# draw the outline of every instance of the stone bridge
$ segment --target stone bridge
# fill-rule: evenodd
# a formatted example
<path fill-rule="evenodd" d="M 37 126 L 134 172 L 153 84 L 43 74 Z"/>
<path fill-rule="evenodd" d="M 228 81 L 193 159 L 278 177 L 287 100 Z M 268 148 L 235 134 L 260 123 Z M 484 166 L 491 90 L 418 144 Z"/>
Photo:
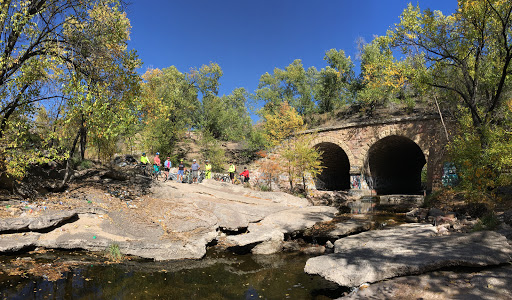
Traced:
<path fill-rule="evenodd" d="M 305 133 L 313 136 L 312 146 L 323 152 L 322 159 L 323 171 L 315 180 L 315 188 L 325 190 L 334 190 L 371 191 L 377 194 L 417 194 L 425 190 L 429 191 L 440 186 L 443 169 L 444 149 L 447 141 L 440 117 L 431 115 L 420 117 L 404 117 L 362 122 L 346 123 L 339 126 L 310 130 Z"/>

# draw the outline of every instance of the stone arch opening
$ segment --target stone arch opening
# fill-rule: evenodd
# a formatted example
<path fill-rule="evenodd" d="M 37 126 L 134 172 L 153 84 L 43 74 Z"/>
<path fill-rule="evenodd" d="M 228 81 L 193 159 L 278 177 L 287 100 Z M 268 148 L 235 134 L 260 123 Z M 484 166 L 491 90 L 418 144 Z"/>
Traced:
<path fill-rule="evenodd" d="M 393 135 L 381 139 L 371 146 L 368 151 L 365 163 L 366 171 L 370 178 L 370 186 L 379 194 L 415 194 L 420 193 L 422 188 L 421 179 L 421 175 L 423 167 L 426 163 L 425 156 L 420 147 L 412 140 L 403 136 Z"/>
<path fill-rule="evenodd" d="M 323 153 L 321 159 L 321 165 L 324 167 L 321 173 L 315 179 L 315 184 L 318 190 L 344 190 L 350 188 L 350 164 L 348 156 L 342 148 L 334 143 L 327 142 L 323 142 L 313 146 Z"/>

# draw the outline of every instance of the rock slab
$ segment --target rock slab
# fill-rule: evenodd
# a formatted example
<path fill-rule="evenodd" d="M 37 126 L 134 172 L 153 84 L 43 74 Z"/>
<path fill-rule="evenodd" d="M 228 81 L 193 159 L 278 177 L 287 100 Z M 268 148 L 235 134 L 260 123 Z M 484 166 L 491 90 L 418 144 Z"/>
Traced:
<path fill-rule="evenodd" d="M 385 230 L 371 231 L 340 239 L 335 242 L 335 253 L 308 259 L 305 268 L 305 272 L 311 274 L 317 274 L 342 286 L 358 286 L 364 283 L 372 283 L 399 276 L 418 274 L 447 267 L 459 266 L 476 267 L 504 264 L 511 261 L 512 248 L 507 242 L 505 237 L 495 232 L 485 231 L 466 234 L 455 234 L 447 236 L 436 236 L 436 228 L 430 225 L 408 224 Z"/>
<path fill-rule="evenodd" d="M 59 224 L 71 218 L 76 216 L 77 214 L 73 209 L 68 211 L 47 211 L 38 216 L 34 217 L 23 217 L 4 219 L 0 220 L 0 232 L 9 231 L 32 230 L 38 230 L 50 228 Z"/>

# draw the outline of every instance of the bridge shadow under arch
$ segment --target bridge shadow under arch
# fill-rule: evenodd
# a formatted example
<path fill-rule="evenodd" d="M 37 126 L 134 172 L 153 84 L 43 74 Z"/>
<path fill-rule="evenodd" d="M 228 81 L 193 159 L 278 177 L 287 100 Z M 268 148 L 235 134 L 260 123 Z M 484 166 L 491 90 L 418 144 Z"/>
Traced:
<path fill-rule="evenodd" d="M 347 155 L 341 147 L 333 143 L 327 142 L 323 142 L 313 146 L 323 153 L 321 158 L 323 169 L 321 173 L 315 179 L 315 183 L 318 190 L 345 190 L 350 188 L 350 163 Z"/>
<path fill-rule="evenodd" d="M 420 147 L 412 140 L 403 136 L 393 135 L 381 139 L 371 146 L 368 151 L 365 163 L 366 172 L 369 172 L 371 182 L 369 182 L 370 186 L 380 195 L 387 194 L 416 194 L 421 192 L 421 174 L 423 167 L 426 163 L 425 156 Z"/>

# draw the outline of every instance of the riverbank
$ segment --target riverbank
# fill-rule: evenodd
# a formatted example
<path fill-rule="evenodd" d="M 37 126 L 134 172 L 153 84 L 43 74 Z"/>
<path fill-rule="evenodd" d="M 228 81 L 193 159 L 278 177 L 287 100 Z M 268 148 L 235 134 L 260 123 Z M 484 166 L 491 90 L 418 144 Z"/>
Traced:
<path fill-rule="evenodd" d="M 35 201 L 8 201 L 0 209 L 0 248 L 2 252 L 16 255 L 35 249 L 84 249 L 102 255 L 115 245 L 122 254 L 154 260 L 156 264 L 172 261 L 181 262 L 185 259 L 204 259 L 207 249 L 214 247 L 224 252 L 263 254 L 256 256 L 261 257 L 284 251 L 314 255 L 330 254 L 350 240 L 354 241 L 352 250 L 363 249 L 358 245 L 375 232 L 364 232 L 376 227 L 370 219 L 338 216 L 336 208 L 325 206 L 314 206 L 306 199 L 279 192 L 261 192 L 230 184 L 208 180 L 200 184 L 186 184 L 171 182 L 154 184 L 150 189 L 145 189 L 143 185 L 121 184 L 111 181 L 100 184 L 84 184 L 73 186 L 66 193 L 49 195 Z M 502 243 L 493 248 L 477 250 L 490 251 L 485 256 L 494 257 L 500 252 L 501 261 L 485 261 L 481 266 L 505 263 L 502 267 L 473 269 L 460 273 L 449 271 L 434 271 L 446 267 L 471 265 L 471 255 L 465 258 L 468 264 L 454 263 L 450 260 L 410 273 L 402 273 L 380 278 L 367 285 L 365 281 L 354 283 L 344 283 L 327 276 L 328 279 L 341 284 L 338 296 L 365 297 L 365 295 L 378 299 L 403 295 L 430 294 L 429 286 L 436 286 L 436 299 L 448 299 L 465 291 L 463 285 L 451 285 L 449 278 L 459 274 L 463 278 L 481 278 L 478 272 L 485 272 L 486 280 L 469 282 L 479 290 L 494 289 L 494 295 L 509 296 L 504 292 L 509 283 L 500 279 L 503 273 L 508 274 L 510 257 L 495 248 L 504 248 L 505 238 L 498 238 Z M 413 255 L 425 237 L 406 230 L 394 234 L 403 238 L 384 247 L 368 244 L 368 251 L 374 251 L 376 255 L 365 253 L 377 261 L 372 268 L 378 269 L 390 256 L 379 257 L 377 252 L 383 253 L 382 249 L 405 247 L 402 255 Z M 451 239 L 446 227 L 421 225 L 422 230 L 434 238 L 443 239 L 453 249 L 465 245 Z M 414 280 L 423 282 L 422 291 L 418 290 Z M 357 265 L 351 262 L 348 266 L 358 273 Z M 431 255 L 442 257 L 445 253 L 441 250 Z M 357 292 L 349 295 L 347 291 L 351 286 Z M 407 261 L 407 257 L 401 257 L 397 261 Z M 369 240 L 381 240 L 383 237 L 374 237 Z M 396 279 L 386 279 L 394 276 L 403 276 Z M 305 275 L 317 279 L 318 275 Z M 46 276 L 47 280 L 59 278 Z M 383 289 L 393 294 L 385 294 Z M 70 264 L 69 269 L 77 267 Z"/>

